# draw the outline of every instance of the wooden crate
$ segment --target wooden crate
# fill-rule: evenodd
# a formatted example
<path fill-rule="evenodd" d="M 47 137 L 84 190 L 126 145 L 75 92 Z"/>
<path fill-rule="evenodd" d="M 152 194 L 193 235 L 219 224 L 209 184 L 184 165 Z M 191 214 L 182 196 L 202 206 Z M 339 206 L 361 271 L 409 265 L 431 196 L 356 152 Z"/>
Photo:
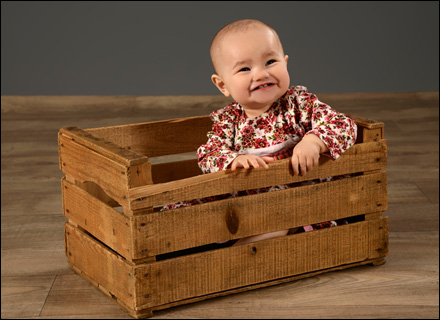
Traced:
<path fill-rule="evenodd" d="M 388 250 L 388 219 L 381 214 L 387 209 L 387 176 L 385 171 L 387 160 L 387 147 L 383 132 L 384 124 L 378 121 L 352 116 L 358 126 L 358 137 L 356 144 L 335 161 L 321 156 L 320 164 L 305 176 L 293 176 L 289 158 L 269 164 L 269 169 L 229 170 L 203 175 L 197 165 L 196 158 L 183 160 L 186 152 L 193 152 L 206 141 L 206 133 L 211 130 L 211 120 L 206 116 L 136 124 L 88 129 L 84 130 L 76 127 L 64 128 L 59 131 L 60 168 L 65 174 L 62 181 L 64 215 L 70 220 L 65 225 L 65 244 L 67 260 L 71 268 L 91 283 L 136 318 L 151 317 L 154 311 L 179 305 L 312 276 L 321 273 L 367 264 L 378 265 L 384 263 Z M 215 201 L 193 206 L 160 212 L 154 208 L 169 203 L 276 185 L 346 174 L 354 174 L 348 178 L 265 193 Z M 342 218 L 351 219 L 351 224 L 295 234 L 244 245 L 220 248 L 216 243 L 258 234 Z"/>

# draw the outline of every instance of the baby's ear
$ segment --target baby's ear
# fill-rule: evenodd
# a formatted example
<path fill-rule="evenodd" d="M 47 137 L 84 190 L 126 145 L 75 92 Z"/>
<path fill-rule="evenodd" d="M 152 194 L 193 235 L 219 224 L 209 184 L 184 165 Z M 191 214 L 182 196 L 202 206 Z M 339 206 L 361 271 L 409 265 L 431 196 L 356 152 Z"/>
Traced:
<path fill-rule="evenodd" d="M 229 91 L 228 91 L 224 82 L 222 78 L 218 75 L 217 74 L 213 74 L 211 77 L 211 79 L 214 84 L 219 90 L 221 92 L 227 97 L 231 96 L 230 95 Z"/>

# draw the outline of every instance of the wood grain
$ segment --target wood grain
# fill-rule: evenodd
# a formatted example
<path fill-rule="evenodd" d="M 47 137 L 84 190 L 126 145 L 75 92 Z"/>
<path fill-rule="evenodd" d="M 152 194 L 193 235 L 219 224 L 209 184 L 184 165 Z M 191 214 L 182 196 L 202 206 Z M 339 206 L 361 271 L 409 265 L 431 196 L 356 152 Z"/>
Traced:
<path fill-rule="evenodd" d="M 169 303 L 191 298 L 261 283 L 280 278 L 316 271 L 379 258 L 387 253 L 383 240 L 388 237 L 387 219 L 360 222 L 336 228 L 323 229 L 312 233 L 306 233 L 267 240 L 256 243 L 184 256 L 148 264 L 132 265 L 127 262 L 85 233 L 67 223 L 66 228 L 66 243 L 68 259 L 74 270 L 90 281 L 93 285 L 102 290 L 109 290 L 109 296 L 131 309 L 130 313 L 138 315 L 138 311 L 143 313 Z M 349 244 L 356 241 L 356 247 Z M 131 286 L 136 282 L 136 289 Z"/>
<path fill-rule="evenodd" d="M 241 318 L 245 319 L 296 318 L 397 318 L 438 319 L 439 313 L 438 187 L 439 103 L 439 92 L 317 94 L 320 99 L 340 111 L 385 122 L 385 134 L 388 144 L 388 189 L 389 205 L 384 214 L 389 217 L 390 249 L 386 264 L 374 268 L 367 266 L 319 275 L 315 277 L 195 303 L 155 312 L 154 319 L 189 318 Z M 91 128 L 205 115 L 225 105 L 227 101 L 223 96 L 172 96 L 168 97 L 98 96 L 37 96 L 15 97 L 2 96 L 1 138 L 2 148 L 2 222 L 1 227 L 2 289 L 1 318 L 47 318 L 98 318 L 129 319 L 128 315 L 103 294 L 73 272 L 67 264 L 64 249 L 64 223 L 66 219 L 62 214 L 60 180 L 63 174 L 59 171 L 57 140 L 57 133 L 60 128 L 72 126 Z"/>
<path fill-rule="evenodd" d="M 386 177 L 381 173 L 325 183 L 254 195 L 233 199 L 227 199 L 179 209 L 175 211 L 157 212 L 145 215 L 137 222 L 139 251 L 144 248 L 149 256 L 227 240 L 236 239 L 254 235 L 326 221 L 339 219 L 354 215 L 386 210 Z M 236 220 L 236 227 L 232 231 L 229 225 L 229 216 L 232 212 Z M 337 196 L 343 194 L 347 196 L 337 200 Z M 292 204 L 292 199 L 299 200 Z M 252 211 L 253 215 L 245 214 Z M 190 234 L 186 230 L 193 230 Z M 199 225 L 205 226 L 200 229 Z M 148 233 L 148 237 L 143 236 Z"/>
<path fill-rule="evenodd" d="M 282 184 L 287 184 L 319 178 L 381 169 L 386 167 L 386 139 L 379 142 L 370 142 L 356 145 L 351 148 L 335 161 L 321 156 L 319 166 L 304 176 L 294 176 L 290 169 L 290 159 L 285 159 L 269 164 L 269 170 L 262 169 L 240 170 L 233 172 L 229 169 L 222 171 L 162 184 L 141 186 L 129 190 L 131 208 L 139 208 L 158 205 L 209 196 L 229 193 L 241 190 L 247 190 Z M 289 175 L 285 174 L 290 171 Z"/>
<path fill-rule="evenodd" d="M 285 166 L 272 166 L 267 170 L 240 170 L 238 175 L 232 175 L 230 170 L 153 185 L 149 161 L 130 149 L 139 150 L 139 142 L 148 148 L 140 152 L 161 156 L 175 152 L 182 153 L 193 150 L 205 140 L 204 134 L 209 128 L 208 117 L 194 117 L 166 121 L 93 129 L 95 133 L 104 131 L 99 137 L 76 127 L 64 128 L 59 133 L 60 167 L 67 175 L 62 184 L 64 211 L 70 222 L 65 225 L 65 243 L 67 259 L 71 268 L 136 318 L 153 316 L 152 311 L 171 303 L 179 303 L 241 288 L 272 282 L 284 278 L 356 264 L 369 260 L 375 265 L 382 265 L 388 252 L 388 218 L 382 218 L 379 211 L 387 209 L 386 186 L 386 172 L 377 172 L 386 166 L 386 142 L 383 138 L 383 122 L 357 117 L 359 142 L 336 161 L 325 161 L 305 179 L 351 174 L 362 175 L 310 186 L 298 186 L 280 191 L 226 199 L 167 213 L 171 220 L 161 219 L 164 213 L 152 214 L 152 207 L 159 204 L 153 195 L 140 193 L 133 197 L 130 190 L 148 187 L 161 189 L 155 196 L 168 195 L 164 203 L 225 194 L 256 188 L 302 181 L 292 175 L 289 158 L 279 162 Z M 232 247 L 198 253 L 157 261 L 159 254 L 208 245 L 226 239 L 219 237 L 226 229 L 234 239 L 294 228 L 315 223 L 358 216 L 365 214 L 364 221 L 330 229 L 289 235 L 275 240 L 265 240 L 251 245 L 250 256 L 240 247 Z M 124 214 L 120 214 L 91 194 L 75 186 L 83 186 L 83 182 L 91 181 L 110 196 L 120 194 L 115 200 L 122 204 Z M 120 137 L 135 144 L 120 147 Z M 141 212 L 148 215 L 142 222 L 138 223 Z M 210 231 L 205 235 L 193 231 L 200 229 Z M 203 217 L 216 217 L 221 219 L 205 221 Z M 288 265 L 293 256 L 293 268 Z M 120 198 L 130 200 L 128 205 Z M 238 274 L 241 280 L 233 281 Z"/>

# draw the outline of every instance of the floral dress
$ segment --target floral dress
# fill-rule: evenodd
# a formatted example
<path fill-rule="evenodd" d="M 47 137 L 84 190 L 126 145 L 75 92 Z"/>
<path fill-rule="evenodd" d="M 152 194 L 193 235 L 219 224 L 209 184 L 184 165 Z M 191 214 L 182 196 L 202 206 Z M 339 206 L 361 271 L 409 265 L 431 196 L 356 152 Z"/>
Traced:
<path fill-rule="evenodd" d="M 260 116 L 255 118 L 246 118 L 245 113 L 241 106 L 235 102 L 211 114 L 213 122 L 213 130 L 208 133 L 208 141 L 198 149 L 197 154 L 200 167 L 204 173 L 208 173 L 226 169 L 238 155 L 247 153 L 258 154 L 275 155 L 286 150 L 290 150 L 306 135 L 314 133 L 329 147 L 329 156 L 333 159 L 337 159 L 341 154 L 355 143 L 357 131 L 356 123 L 344 114 L 336 111 L 326 104 L 319 101 L 316 95 L 309 93 L 306 87 L 297 86 L 291 88 L 264 113 Z"/>
<path fill-rule="evenodd" d="M 227 169 L 235 158 L 241 154 L 252 154 L 262 156 L 271 156 L 277 159 L 291 157 L 294 146 L 306 135 L 314 133 L 325 143 L 329 150 L 327 156 L 336 159 L 356 142 L 357 128 L 355 122 L 346 115 L 336 111 L 326 104 L 318 100 L 317 96 L 309 92 L 305 86 L 296 86 L 291 88 L 265 112 L 256 118 L 246 118 L 243 108 L 236 102 L 212 113 L 211 118 L 213 122 L 212 131 L 208 132 L 208 142 L 197 149 L 198 164 L 204 174 Z M 226 198 L 285 189 L 292 186 L 284 185 L 270 187 L 188 201 L 180 202 L 166 205 L 160 210 L 167 210 Z M 338 224 L 335 220 L 317 225 L 305 226 L 303 230 L 308 231 Z M 319 181 L 305 182 L 307 184 L 331 180 L 336 177 L 330 177 Z"/>

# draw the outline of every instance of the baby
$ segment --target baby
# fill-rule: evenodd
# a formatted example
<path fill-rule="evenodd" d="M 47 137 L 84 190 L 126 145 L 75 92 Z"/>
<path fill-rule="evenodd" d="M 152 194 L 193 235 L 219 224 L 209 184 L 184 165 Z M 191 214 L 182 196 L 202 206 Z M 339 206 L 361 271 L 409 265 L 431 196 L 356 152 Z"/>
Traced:
<path fill-rule="evenodd" d="M 318 109 L 320 104 L 314 96 L 309 95 L 304 87 L 293 88 L 288 93 L 290 79 L 287 67 L 288 56 L 284 54 L 283 48 L 276 32 L 269 26 L 259 21 L 246 19 L 237 21 L 222 28 L 214 38 L 211 47 L 211 59 L 216 73 L 211 78 L 213 82 L 224 95 L 233 97 L 235 103 L 213 114 L 214 120 L 214 135 L 218 135 L 220 139 L 212 135 L 206 147 L 202 146 L 198 152 L 202 170 L 211 172 L 227 168 L 230 162 L 232 171 L 241 166 L 247 169 L 251 166 L 268 168 L 267 163 L 274 161 L 273 157 L 266 156 L 262 157 L 245 151 L 248 148 L 259 148 L 269 146 L 277 146 L 271 149 L 292 149 L 292 141 L 299 142 L 294 149 L 292 157 L 293 174 L 304 174 L 318 164 L 320 154 L 330 150 L 323 141 L 328 130 L 319 130 L 319 128 L 310 128 L 312 119 L 321 116 L 317 121 L 328 122 L 319 111 L 326 111 L 330 108 Z M 296 98 L 309 100 L 305 109 L 295 110 L 295 102 Z M 246 132 L 252 128 L 265 130 L 262 135 L 255 131 Z M 237 125 L 245 129 L 245 133 L 237 131 Z M 290 112 L 286 112 L 282 107 L 290 107 Z M 220 164 L 220 168 L 215 168 L 216 163 Z M 289 106 L 278 106 L 283 103 Z M 208 171 L 205 165 L 210 164 Z M 220 157 L 215 151 L 220 151 Z M 300 116 L 299 120 L 294 118 Z M 279 101 L 280 98 L 286 101 Z"/>
<path fill-rule="evenodd" d="M 213 129 L 208 135 L 208 141 L 197 150 L 200 169 L 205 173 L 228 169 L 235 170 L 239 168 L 268 168 L 268 164 L 275 160 L 290 157 L 294 175 L 304 175 L 318 164 L 320 155 L 325 153 L 334 160 L 355 143 L 357 130 L 355 122 L 344 114 L 339 113 L 320 101 L 303 86 L 290 87 L 290 79 L 287 67 L 288 57 L 285 53 L 277 33 L 269 26 L 257 20 L 245 19 L 228 24 L 217 33 L 212 42 L 210 52 L 215 73 L 211 78 L 215 86 L 226 96 L 231 96 L 235 101 L 226 107 L 212 113 Z M 283 230 L 249 237 L 238 240 L 235 245 L 253 242 L 286 235 L 290 230 Z M 255 193 L 287 188 L 287 186 L 276 186 L 251 191 Z M 210 201 L 203 199 L 199 199 L 182 205 L 188 205 Z M 305 226 L 306 231 L 312 230 L 313 226 Z"/>

